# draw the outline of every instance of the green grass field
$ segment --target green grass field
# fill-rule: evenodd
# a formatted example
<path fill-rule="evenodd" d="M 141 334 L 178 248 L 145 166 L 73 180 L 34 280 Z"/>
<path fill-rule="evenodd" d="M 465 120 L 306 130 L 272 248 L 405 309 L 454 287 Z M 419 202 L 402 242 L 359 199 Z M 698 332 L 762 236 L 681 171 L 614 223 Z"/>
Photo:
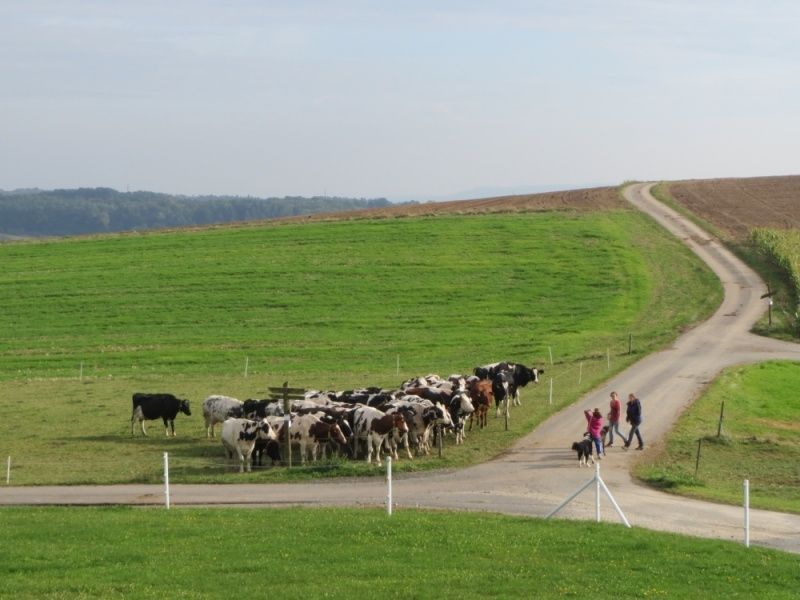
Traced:
<path fill-rule="evenodd" d="M 542 385 L 524 389 L 525 406 L 513 413 L 509 433 L 493 418 L 487 431 L 473 433 L 461 448 L 448 447 L 443 458 L 400 462 L 398 471 L 460 466 L 493 457 L 547 416 L 631 362 L 675 337 L 681 328 L 709 314 L 720 302 L 720 286 L 692 255 L 640 213 L 625 211 L 577 214 L 547 213 L 426 218 L 219 229 L 1 245 L 0 328 L 7 333 L 0 342 L 0 412 L 0 457 L 11 456 L 13 484 L 155 482 L 161 479 L 161 453 L 169 450 L 175 481 L 227 481 L 236 476 L 226 471 L 218 441 L 204 439 L 200 401 L 211 393 L 257 398 L 268 385 L 290 384 L 307 388 L 344 389 L 366 385 L 395 386 L 412 375 L 469 373 L 474 366 L 507 358 L 546 367 Z M 130 439 L 130 396 L 134 391 L 169 391 L 193 400 L 193 417 L 178 416 L 178 438 L 165 440 L 160 422 L 150 422 L 150 439 Z M 236 480 L 375 473 L 365 465 L 339 462 L 314 471 L 271 469 Z M 34 432 L 19 425 L 33 421 L 42 425 Z M 548 378 L 554 378 L 554 398 L 550 404 Z"/>
<path fill-rule="evenodd" d="M 719 541 L 704 540 L 613 525 L 450 512 L 400 511 L 389 517 L 381 510 L 201 509 L 170 510 L 119 508 L 8 508 L 0 511 L 3 547 L 0 557 L 0 598 L 220 598 L 243 597 L 324 598 L 663 598 L 796 598 L 800 578 L 795 555 Z"/>
<path fill-rule="evenodd" d="M 649 484 L 677 494 L 734 504 L 741 504 L 743 479 L 750 479 L 751 506 L 800 514 L 800 398 L 796 392 L 800 387 L 800 364 L 789 362 L 767 362 L 756 365 L 728 369 L 712 384 L 708 391 L 687 410 L 667 439 L 664 451 L 652 460 L 639 466 L 636 474 Z M 723 415 L 721 435 L 717 436 L 721 411 Z M 697 464 L 698 439 L 700 441 L 700 460 Z"/>

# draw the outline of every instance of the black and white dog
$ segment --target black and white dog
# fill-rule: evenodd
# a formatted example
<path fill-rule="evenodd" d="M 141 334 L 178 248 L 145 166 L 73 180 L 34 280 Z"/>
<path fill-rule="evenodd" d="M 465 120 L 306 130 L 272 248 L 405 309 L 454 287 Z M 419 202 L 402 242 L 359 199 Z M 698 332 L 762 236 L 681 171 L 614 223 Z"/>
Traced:
<path fill-rule="evenodd" d="M 578 467 L 589 466 L 589 459 L 593 465 L 595 462 L 593 455 L 593 444 L 588 432 L 584 434 L 584 439 L 573 443 L 571 448 L 577 452 L 578 462 Z"/>

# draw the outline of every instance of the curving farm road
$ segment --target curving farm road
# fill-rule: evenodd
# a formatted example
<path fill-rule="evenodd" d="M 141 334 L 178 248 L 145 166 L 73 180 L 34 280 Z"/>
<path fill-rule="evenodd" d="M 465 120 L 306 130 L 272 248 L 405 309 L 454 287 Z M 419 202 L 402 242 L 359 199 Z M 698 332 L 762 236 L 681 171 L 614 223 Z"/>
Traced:
<path fill-rule="evenodd" d="M 675 235 L 704 260 L 723 282 L 725 293 L 724 302 L 709 320 L 681 336 L 671 347 L 643 359 L 567 408 L 554 415 L 502 456 L 484 464 L 456 471 L 394 477 L 393 496 L 396 507 L 425 507 L 483 511 L 543 517 L 592 477 L 592 470 L 575 468 L 575 457 L 565 440 L 571 441 L 582 426 L 582 409 L 607 405 L 609 391 L 618 390 L 624 398 L 633 390 L 643 399 L 646 421 L 642 430 L 648 447 L 666 435 L 682 411 L 724 367 L 773 359 L 800 360 L 800 345 L 755 336 L 748 332 L 766 308 L 760 296 L 766 287 L 757 275 L 708 234 L 656 200 L 649 193 L 652 184 L 634 184 L 625 189 L 625 198 Z M 699 536 L 744 541 L 743 508 L 697 501 L 661 493 L 637 484 L 630 476 L 631 463 L 641 454 L 612 447 L 602 463 L 601 475 L 632 526 Z M 386 502 L 386 485 L 382 478 L 300 484 L 240 485 L 172 485 L 171 500 L 174 505 L 380 505 Z M 0 504 L 163 504 L 163 490 L 161 485 L 125 485 L 121 486 L 11 487 L 0 492 Z M 750 517 L 750 543 L 800 553 L 800 516 L 753 510 Z M 562 518 L 595 519 L 594 485 L 558 513 Z M 618 523 L 619 517 L 605 497 L 601 497 L 601 519 Z"/>

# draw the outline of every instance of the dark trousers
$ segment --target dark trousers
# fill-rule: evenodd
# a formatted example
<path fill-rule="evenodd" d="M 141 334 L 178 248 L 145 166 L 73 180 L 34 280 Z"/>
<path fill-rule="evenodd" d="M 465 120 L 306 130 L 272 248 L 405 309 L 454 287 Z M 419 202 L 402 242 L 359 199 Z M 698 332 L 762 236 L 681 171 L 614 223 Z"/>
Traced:
<path fill-rule="evenodd" d="M 643 448 L 643 440 L 639 430 L 640 423 L 636 423 L 631 425 L 631 429 L 627 438 L 625 445 L 629 446 L 632 441 L 634 434 L 638 441 L 639 446 Z"/>

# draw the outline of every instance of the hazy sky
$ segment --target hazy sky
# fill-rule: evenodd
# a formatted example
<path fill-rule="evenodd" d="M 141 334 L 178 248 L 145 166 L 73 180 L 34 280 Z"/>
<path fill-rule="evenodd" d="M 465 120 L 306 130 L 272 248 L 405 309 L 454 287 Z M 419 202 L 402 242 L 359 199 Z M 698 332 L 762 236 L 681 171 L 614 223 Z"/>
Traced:
<path fill-rule="evenodd" d="M 186 194 L 285 195 L 328 195 L 425 199 L 489 187 L 512 189 L 545 185 L 564 189 L 636 179 L 670 179 L 800 174 L 800 2 L 778 1 L 450 1 L 101 0 L 0 0 L 0 189 L 96 186 Z"/>

